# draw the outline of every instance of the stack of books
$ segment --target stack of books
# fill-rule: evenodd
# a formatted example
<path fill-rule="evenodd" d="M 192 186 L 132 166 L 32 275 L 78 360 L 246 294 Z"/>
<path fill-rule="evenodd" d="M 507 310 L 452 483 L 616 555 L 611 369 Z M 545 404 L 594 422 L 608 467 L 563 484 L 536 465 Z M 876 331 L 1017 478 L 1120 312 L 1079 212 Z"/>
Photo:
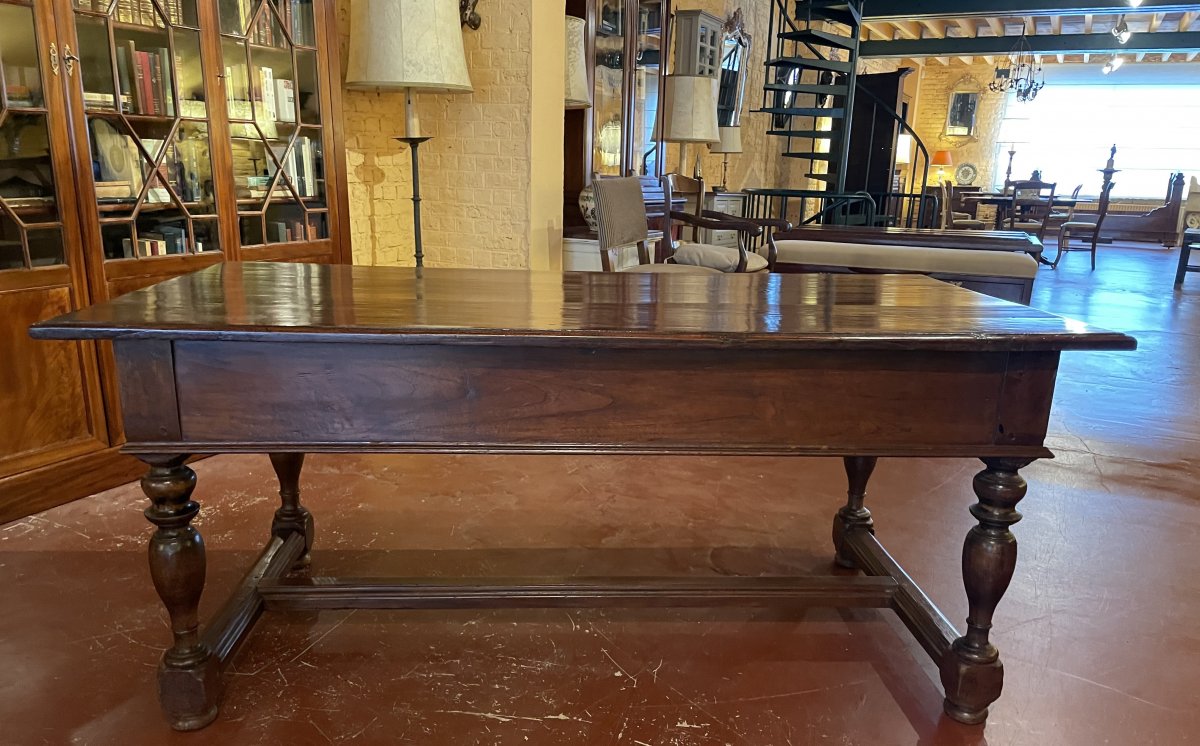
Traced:
<path fill-rule="evenodd" d="M 138 50 L 133 40 L 120 40 L 116 46 L 120 89 L 128 95 L 128 105 L 123 94 L 122 107 L 128 106 L 127 113 L 143 115 L 171 116 L 175 114 L 171 72 L 172 61 L 168 48 L 158 48 L 146 51 Z"/>

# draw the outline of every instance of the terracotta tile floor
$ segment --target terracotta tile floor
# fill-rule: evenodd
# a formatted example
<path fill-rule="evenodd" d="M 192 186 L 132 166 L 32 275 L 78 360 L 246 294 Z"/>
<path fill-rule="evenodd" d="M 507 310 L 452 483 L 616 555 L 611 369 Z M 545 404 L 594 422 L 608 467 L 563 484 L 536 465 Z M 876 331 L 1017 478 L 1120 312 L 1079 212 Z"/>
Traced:
<path fill-rule="evenodd" d="M 1087 255 L 1070 255 L 1058 271 L 1042 270 L 1034 305 L 1137 335 L 1140 352 L 1066 355 L 1050 443 L 1060 458 L 1031 466 L 1017 576 L 997 615 L 995 636 L 1007 668 L 1006 689 L 985 728 L 961 726 L 941 716 L 936 672 L 890 613 L 873 611 L 439 612 L 346 612 L 264 617 L 235 662 L 219 720 L 199 734 L 174 734 L 159 715 L 151 682 L 167 629 L 145 567 L 146 526 L 139 489 L 130 485 L 0 528 L 0 744 L 613 744 L 646 746 L 700 744 L 1184 744 L 1200 739 L 1200 574 L 1196 573 L 1199 504 L 1200 277 L 1190 276 L 1182 293 L 1171 289 L 1176 254 L 1145 247 L 1104 248 L 1096 274 L 1086 270 Z M 311 457 L 304 474 L 305 501 L 318 517 L 318 570 L 359 574 L 749 573 L 829 569 L 829 523 L 845 492 L 837 460 L 640 458 L 362 457 Z M 881 539 L 957 623 L 966 615 L 957 566 L 976 461 L 881 461 L 869 498 Z M 200 462 L 198 496 L 210 556 L 206 611 L 230 589 L 259 547 L 276 502 L 266 458 L 222 457 Z"/>

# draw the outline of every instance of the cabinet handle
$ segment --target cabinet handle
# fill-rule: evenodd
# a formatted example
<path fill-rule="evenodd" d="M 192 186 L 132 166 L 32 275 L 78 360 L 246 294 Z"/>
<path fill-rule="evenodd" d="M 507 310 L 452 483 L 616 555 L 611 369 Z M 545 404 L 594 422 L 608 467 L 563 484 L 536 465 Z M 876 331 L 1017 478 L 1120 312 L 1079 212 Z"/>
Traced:
<path fill-rule="evenodd" d="M 50 65 L 52 72 L 55 76 L 59 76 L 60 65 L 57 44 L 52 41 L 49 47 L 50 55 Z"/>
<path fill-rule="evenodd" d="M 73 76 L 74 63 L 81 58 L 73 54 L 70 44 L 69 45 L 64 46 L 64 56 L 66 71 L 69 77 Z"/>

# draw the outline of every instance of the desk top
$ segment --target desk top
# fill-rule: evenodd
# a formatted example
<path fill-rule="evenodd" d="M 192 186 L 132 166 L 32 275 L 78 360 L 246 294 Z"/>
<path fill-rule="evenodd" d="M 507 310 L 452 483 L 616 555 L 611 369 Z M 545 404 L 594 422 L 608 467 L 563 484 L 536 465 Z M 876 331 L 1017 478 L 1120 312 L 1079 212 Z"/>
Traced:
<path fill-rule="evenodd" d="M 530 272 L 507 270 L 425 269 L 304 264 L 228 262 L 177 278 L 33 326 L 30 335 L 43 339 L 127 339 L 307 341 L 346 341 L 402 344 L 805 349 L 906 349 L 980 351 L 1095 349 L 1135 349 L 1134 338 L 982 295 L 919 275 L 716 275 Z"/>

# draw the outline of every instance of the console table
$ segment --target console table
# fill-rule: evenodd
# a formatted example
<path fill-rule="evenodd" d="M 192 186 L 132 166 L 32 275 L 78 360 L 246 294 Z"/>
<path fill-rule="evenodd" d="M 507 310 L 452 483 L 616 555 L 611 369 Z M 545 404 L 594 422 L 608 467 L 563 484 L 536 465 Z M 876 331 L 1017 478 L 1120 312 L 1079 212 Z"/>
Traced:
<path fill-rule="evenodd" d="M 1061 351 L 1134 349 L 1136 340 L 916 275 L 642 275 L 225 263 L 33 326 L 32 336 L 48 340 L 113 340 L 128 451 L 147 463 L 150 574 L 170 618 L 173 640 L 158 668 L 159 697 L 170 724 L 181 731 L 202 728 L 217 716 L 222 669 L 264 610 L 626 606 L 817 605 L 881 607 L 895 611 L 939 667 L 948 715 L 964 723 L 981 723 L 1002 690 L 1003 668 L 988 631 L 1015 568 L 1017 505 L 1027 491 L 1020 469 L 1051 454 L 1043 445 Z M 309 577 L 309 556 L 315 540 L 313 517 L 300 501 L 301 468 L 307 452 L 642 454 L 842 456 L 848 477 L 848 500 L 832 520 L 835 562 L 862 572 L 852 577 L 615 578 L 543 577 L 496 580 L 337 579 Z M 880 544 L 864 497 L 877 457 L 974 457 L 985 465 L 973 481 L 975 526 L 967 534 L 961 559 L 969 610 L 965 633 L 960 633 Z M 186 464 L 189 454 L 268 453 L 279 480 L 281 502 L 262 553 L 232 597 L 201 630 L 197 608 L 205 580 L 205 544 L 196 527 L 195 474 Z M 783 391 L 816 393 L 785 399 Z"/>

